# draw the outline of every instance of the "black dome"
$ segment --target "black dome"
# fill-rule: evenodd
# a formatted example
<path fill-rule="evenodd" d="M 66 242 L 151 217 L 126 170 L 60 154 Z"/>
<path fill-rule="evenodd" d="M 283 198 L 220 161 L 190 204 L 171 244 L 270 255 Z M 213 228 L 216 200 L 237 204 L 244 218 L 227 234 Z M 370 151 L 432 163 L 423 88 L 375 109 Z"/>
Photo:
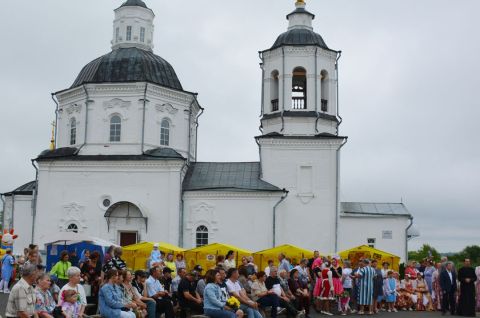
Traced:
<path fill-rule="evenodd" d="M 149 51 L 147 51 L 137 48 L 120 48 L 92 61 L 83 68 L 71 87 L 72 88 L 79 86 L 86 83 L 110 83 L 133 82 L 149 82 L 162 86 L 178 90 L 183 90 L 182 86 L 172 66 L 165 60 Z"/>
<path fill-rule="evenodd" d="M 120 6 L 120 7 L 131 6 L 139 6 L 144 8 L 148 8 L 145 3 L 141 0 L 127 0 L 127 1 Z"/>
<path fill-rule="evenodd" d="M 307 45 L 318 46 L 322 48 L 330 50 L 327 46 L 322 37 L 318 34 L 311 30 L 303 28 L 295 28 L 297 29 L 292 29 L 286 32 L 281 34 L 277 39 L 271 49 L 274 49 L 283 46 L 298 46 L 302 45 L 303 46 Z"/>

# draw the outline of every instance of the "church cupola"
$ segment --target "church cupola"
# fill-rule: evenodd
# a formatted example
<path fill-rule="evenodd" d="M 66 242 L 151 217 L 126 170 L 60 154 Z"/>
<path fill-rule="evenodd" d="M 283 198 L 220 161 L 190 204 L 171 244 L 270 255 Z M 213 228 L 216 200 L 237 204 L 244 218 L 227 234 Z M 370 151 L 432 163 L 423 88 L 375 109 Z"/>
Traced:
<path fill-rule="evenodd" d="M 295 4 L 295 10 L 286 16 L 289 23 L 287 31 L 278 36 L 271 48 L 260 52 L 262 62 L 261 66 L 263 73 L 262 98 L 262 128 L 264 134 L 275 133 L 286 135 L 315 135 L 323 133 L 336 134 L 338 125 L 337 114 L 336 88 L 337 84 L 336 73 L 336 67 L 340 52 L 333 50 L 328 47 L 320 34 L 314 32 L 313 23 L 315 15 L 306 10 L 306 3 L 302 0 L 298 0 Z"/>
<path fill-rule="evenodd" d="M 129 48 L 134 47 L 149 51 L 153 51 L 153 36 L 154 28 L 153 21 L 155 16 L 152 10 L 148 8 L 144 2 L 140 0 L 128 0 L 115 10 L 115 19 L 113 25 L 113 29 L 112 50 L 120 48 Z"/>

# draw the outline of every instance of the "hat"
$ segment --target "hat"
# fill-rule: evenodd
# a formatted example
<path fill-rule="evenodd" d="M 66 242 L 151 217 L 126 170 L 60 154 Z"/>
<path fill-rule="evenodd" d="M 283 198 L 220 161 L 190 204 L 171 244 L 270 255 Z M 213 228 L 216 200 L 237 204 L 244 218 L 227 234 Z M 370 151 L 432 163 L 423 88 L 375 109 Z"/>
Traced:
<path fill-rule="evenodd" d="M 154 248 L 158 248 L 159 247 L 159 243 L 155 243 L 153 246 Z"/>
<path fill-rule="evenodd" d="M 194 268 L 195 271 L 199 272 L 203 271 L 203 269 L 200 265 L 196 265 Z"/>
<path fill-rule="evenodd" d="M 171 273 L 174 271 L 168 267 L 164 267 L 163 270 L 164 275 L 166 273 Z"/>

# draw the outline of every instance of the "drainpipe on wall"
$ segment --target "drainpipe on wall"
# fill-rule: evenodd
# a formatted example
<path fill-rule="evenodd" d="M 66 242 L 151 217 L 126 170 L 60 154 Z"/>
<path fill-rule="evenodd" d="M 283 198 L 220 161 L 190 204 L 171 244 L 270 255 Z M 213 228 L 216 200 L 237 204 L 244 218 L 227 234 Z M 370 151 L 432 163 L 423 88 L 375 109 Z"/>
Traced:
<path fill-rule="evenodd" d="M 284 130 L 284 120 L 285 102 L 285 56 L 284 47 L 282 47 L 282 90 L 282 95 L 283 93 L 282 100 L 282 110 L 281 115 L 282 127 L 280 132 L 283 132 Z"/>
<path fill-rule="evenodd" d="M 56 104 L 55 114 L 55 118 L 54 135 L 54 146 L 56 150 L 57 146 L 57 132 L 58 114 L 59 104 L 55 98 L 55 93 L 51 93 L 51 97 L 55 104 Z"/>
<path fill-rule="evenodd" d="M 75 153 L 75 155 L 78 155 L 81 149 L 86 145 L 87 141 L 88 123 L 88 115 L 89 101 L 90 103 L 88 92 L 86 88 L 85 83 L 83 86 L 86 97 L 85 106 L 86 106 L 85 115 L 85 122 L 84 137 L 84 141 L 83 143 L 78 149 Z"/>
<path fill-rule="evenodd" d="M 202 108 L 199 104 L 200 109 L 200 113 L 199 114 L 196 118 L 196 127 L 195 144 L 195 155 L 194 159 L 195 163 L 197 161 L 197 157 L 198 153 L 197 154 L 198 144 L 198 134 L 199 120 L 198 120 L 203 113 L 204 112 L 204 108 Z M 198 105 L 198 101 L 195 94 L 195 98 L 197 102 Z"/>
<path fill-rule="evenodd" d="M 35 187 L 33 191 L 32 212 L 32 223 L 31 240 L 31 244 L 34 244 L 35 224 L 36 218 L 38 189 L 38 168 L 35 164 L 35 160 L 33 158 L 31 161 L 32 166 L 34 167 L 36 172 L 35 183 Z"/>
<path fill-rule="evenodd" d="M 16 194 L 12 193 L 12 211 L 11 224 L 9 224 L 9 229 L 15 228 L 14 227 L 14 217 L 15 213 L 14 215 L 15 209 L 15 195 Z"/>
<path fill-rule="evenodd" d="M 143 103 L 142 127 L 141 142 L 141 152 L 142 156 L 144 153 L 145 135 L 145 126 L 146 108 L 146 101 L 147 103 L 146 97 L 148 85 L 148 83 L 145 84 Z"/>
<path fill-rule="evenodd" d="M 347 143 L 347 139 L 346 137 L 344 141 L 336 151 L 336 206 L 335 233 L 335 252 L 339 251 L 338 250 L 338 238 L 340 207 L 340 200 L 339 196 L 340 184 L 340 151 L 343 146 Z"/>
<path fill-rule="evenodd" d="M 410 222 L 409 226 L 406 228 L 405 233 L 406 237 L 405 240 L 406 240 L 405 244 L 406 248 L 405 253 L 405 264 L 407 263 L 409 259 L 408 258 L 408 232 L 413 225 L 413 223 L 414 217 L 412 216 L 409 217 Z"/>
<path fill-rule="evenodd" d="M 314 59 L 315 59 L 314 63 L 315 67 L 315 111 L 317 115 L 316 121 L 315 124 L 315 132 L 317 133 L 319 132 L 318 127 L 318 121 L 320 117 L 320 114 L 318 110 L 318 58 L 317 60 L 318 46 L 317 48 L 316 46 Z"/>
<path fill-rule="evenodd" d="M 262 70 L 262 74 L 261 85 L 262 85 L 261 92 L 261 109 L 260 116 L 258 117 L 262 117 L 264 113 L 264 107 L 265 105 L 264 100 L 265 94 L 264 90 L 265 86 L 264 80 L 265 82 L 265 76 L 264 61 L 263 57 L 262 52 L 257 52 L 259 53 L 259 57 L 261 61 L 260 66 Z"/>
<path fill-rule="evenodd" d="M 338 64 L 340 57 L 341 59 L 342 51 L 338 51 L 337 53 L 337 57 L 335 65 L 336 75 L 336 84 L 337 110 L 337 117 L 339 118 L 339 122 L 337 125 L 337 136 L 339 133 L 339 127 L 343 121 L 343 119 L 340 115 L 339 110 L 339 62 Z"/>
<path fill-rule="evenodd" d="M 178 241 L 180 247 L 183 247 L 184 243 L 184 202 L 183 181 L 182 174 L 187 165 L 188 165 L 188 161 L 184 162 L 184 163 L 180 172 L 179 182 L 180 184 L 180 206 L 179 213 L 180 211 L 179 222 L 179 237 Z"/>
<path fill-rule="evenodd" d="M 273 217 L 272 228 L 273 232 L 272 239 L 272 248 L 276 246 L 276 210 L 279 205 L 285 200 L 288 195 L 289 191 L 288 191 L 285 189 L 283 189 L 284 194 L 282 196 L 278 202 L 274 205 L 273 210 Z"/>
<path fill-rule="evenodd" d="M 0 199 L 2 202 L 2 212 L 3 210 L 2 220 L 0 220 L 1 221 L 2 229 L 2 231 L 5 226 L 5 203 L 6 205 L 5 201 L 4 196 L 3 194 L 0 194 Z"/>

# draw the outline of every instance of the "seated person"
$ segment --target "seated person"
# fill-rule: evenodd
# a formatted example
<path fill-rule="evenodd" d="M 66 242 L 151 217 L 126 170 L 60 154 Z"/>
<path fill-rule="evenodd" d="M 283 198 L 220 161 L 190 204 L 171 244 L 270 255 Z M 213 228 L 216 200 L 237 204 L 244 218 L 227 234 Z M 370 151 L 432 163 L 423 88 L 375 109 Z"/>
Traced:
<path fill-rule="evenodd" d="M 181 280 L 178 286 L 177 296 L 178 298 L 179 304 L 182 309 L 187 308 L 193 312 L 197 314 L 203 314 L 203 301 L 196 289 L 194 278 L 194 273 L 189 272 Z M 186 313 L 185 310 L 182 310 L 182 317 L 186 317 Z"/>
<path fill-rule="evenodd" d="M 227 273 L 227 279 L 226 283 L 229 294 L 239 300 L 241 304 L 240 309 L 245 313 L 246 313 L 249 318 L 264 318 L 258 310 L 258 304 L 250 299 L 249 298 L 244 288 L 242 288 L 238 281 L 239 273 L 238 269 L 234 268 L 230 268 Z"/>
<path fill-rule="evenodd" d="M 278 272 L 277 267 L 273 266 L 270 269 L 270 275 L 265 281 L 265 285 L 268 291 L 274 292 L 279 298 L 280 307 L 287 309 L 287 316 L 295 316 L 299 314 L 303 314 L 303 312 L 299 311 L 291 304 L 291 300 L 285 293 L 281 286 L 281 282 L 277 275 Z"/>
<path fill-rule="evenodd" d="M 174 314 L 173 305 L 171 301 L 171 295 L 163 286 L 160 281 L 162 274 L 160 267 L 155 266 L 150 269 L 150 276 L 146 282 L 147 293 L 149 298 L 153 298 L 156 303 L 156 315 L 165 314 L 165 318 L 174 318 Z"/>

